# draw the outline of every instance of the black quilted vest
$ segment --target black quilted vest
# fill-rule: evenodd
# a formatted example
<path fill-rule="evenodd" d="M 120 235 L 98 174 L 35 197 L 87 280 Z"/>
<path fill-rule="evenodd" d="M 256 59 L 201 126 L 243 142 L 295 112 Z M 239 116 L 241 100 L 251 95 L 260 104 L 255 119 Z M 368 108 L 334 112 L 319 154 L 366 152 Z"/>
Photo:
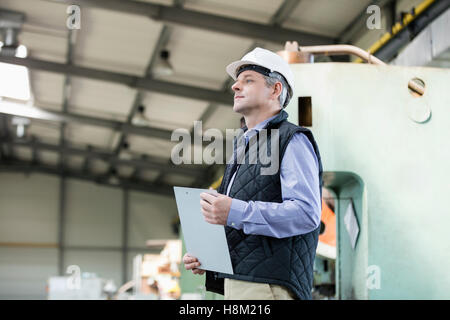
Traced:
<path fill-rule="evenodd" d="M 284 238 L 277 238 L 259 235 L 246 234 L 242 231 L 226 226 L 225 229 L 234 275 L 206 271 L 206 290 L 224 295 L 224 278 L 228 278 L 254 282 L 277 284 L 289 288 L 300 299 L 311 299 L 311 292 L 313 280 L 313 265 L 317 246 L 320 227 L 310 233 Z M 282 202 L 282 196 L 280 180 L 280 169 L 275 175 L 260 175 L 261 164 L 258 160 L 257 164 L 250 164 L 248 154 L 248 144 L 245 153 L 245 162 L 239 165 L 229 196 L 235 198 L 246 201 Z M 266 125 L 267 133 L 267 149 L 270 149 L 270 129 L 279 129 L 279 162 L 280 166 L 286 148 L 293 135 L 297 132 L 302 132 L 307 136 L 315 151 L 319 165 L 320 196 L 322 193 L 322 166 L 319 151 L 316 143 L 310 130 L 286 121 L 288 114 L 283 110 Z M 218 190 L 220 194 L 225 194 L 232 175 L 232 164 L 227 164 L 221 184 Z M 244 131 L 248 129 L 244 127 Z"/>

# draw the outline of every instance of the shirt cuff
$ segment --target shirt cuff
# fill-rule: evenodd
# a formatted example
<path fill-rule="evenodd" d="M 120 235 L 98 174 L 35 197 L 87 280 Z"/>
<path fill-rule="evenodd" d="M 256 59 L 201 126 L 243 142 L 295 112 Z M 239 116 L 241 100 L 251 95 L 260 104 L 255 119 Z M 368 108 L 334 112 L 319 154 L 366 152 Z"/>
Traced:
<path fill-rule="evenodd" d="M 227 220 L 227 225 L 236 229 L 242 229 L 243 225 L 242 220 L 243 215 L 247 206 L 247 202 L 237 199 L 233 198 Z"/>

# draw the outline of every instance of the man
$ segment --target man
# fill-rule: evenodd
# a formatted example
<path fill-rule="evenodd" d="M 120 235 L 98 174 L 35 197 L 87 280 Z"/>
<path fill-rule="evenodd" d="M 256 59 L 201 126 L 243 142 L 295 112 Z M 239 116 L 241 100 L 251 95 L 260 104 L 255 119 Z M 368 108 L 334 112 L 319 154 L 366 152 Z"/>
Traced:
<path fill-rule="evenodd" d="M 287 114 L 283 109 L 288 103 L 293 94 L 294 76 L 288 64 L 279 55 L 264 49 L 256 48 L 241 59 L 227 66 L 227 72 L 236 81 L 232 87 L 235 94 L 233 110 L 242 114 L 245 119 L 245 163 L 235 161 L 228 163 L 217 195 L 202 192 L 200 202 L 205 220 L 209 223 L 224 225 L 226 233 L 234 275 L 206 271 L 206 286 L 207 290 L 225 295 L 225 299 L 311 299 L 311 290 L 313 278 L 313 265 L 320 227 L 322 172 L 322 166 L 319 151 L 311 131 L 286 121 Z M 249 163 L 249 142 L 255 137 L 260 138 L 261 129 L 267 129 L 267 145 L 271 145 L 272 130 L 278 129 L 280 168 L 272 175 L 261 175 L 262 163 Z M 196 274 L 204 273 L 197 258 L 187 254 L 182 258 L 186 268 Z M 239 152 L 235 150 L 234 159 L 236 160 Z"/>

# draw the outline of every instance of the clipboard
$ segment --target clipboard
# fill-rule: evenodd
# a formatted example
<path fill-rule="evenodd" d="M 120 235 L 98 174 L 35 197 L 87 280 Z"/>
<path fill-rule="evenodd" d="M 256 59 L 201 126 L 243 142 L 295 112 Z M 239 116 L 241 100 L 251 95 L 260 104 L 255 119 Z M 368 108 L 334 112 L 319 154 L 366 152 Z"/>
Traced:
<path fill-rule="evenodd" d="M 216 190 L 181 187 L 173 186 L 180 220 L 186 247 L 188 253 L 198 259 L 201 264 L 199 268 L 205 270 L 219 272 L 229 274 L 233 274 L 233 270 L 226 237 L 224 226 L 209 223 L 205 221 L 201 211 L 200 200 L 200 193 L 204 192 L 216 194 Z"/>

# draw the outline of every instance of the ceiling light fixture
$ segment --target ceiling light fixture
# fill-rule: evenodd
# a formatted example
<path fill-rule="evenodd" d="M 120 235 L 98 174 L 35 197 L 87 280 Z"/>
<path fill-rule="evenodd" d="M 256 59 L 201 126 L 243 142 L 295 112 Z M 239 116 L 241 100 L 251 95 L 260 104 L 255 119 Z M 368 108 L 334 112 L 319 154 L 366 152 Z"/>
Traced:
<path fill-rule="evenodd" d="M 129 160 L 133 159 L 134 156 L 131 150 L 130 151 L 130 146 L 128 142 L 126 141 L 125 140 L 122 144 L 122 147 L 120 151 L 119 156 L 120 159 Z"/>
<path fill-rule="evenodd" d="M 160 76 L 170 76 L 174 74 L 174 70 L 170 62 L 169 63 L 169 58 L 170 54 L 168 50 L 165 49 L 160 52 L 160 58 L 158 62 L 156 64 L 153 70 L 153 74 Z"/>
<path fill-rule="evenodd" d="M 28 55 L 28 51 L 26 46 L 24 45 L 20 45 L 16 48 L 11 48 L 11 49 L 15 56 L 19 58 L 26 58 Z M 0 42 L 0 52 L 2 52 L 2 55 L 8 56 L 13 54 L 8 54 L 9 48 L 5 46 L 5 48 L 3 48 L 4 46 L 4 44 L 1 40 Z M 2 51 L 3 49 L 3 53 Z"/>
<path fill-rule="evenodd" d="M 19 28 L 18 22 L 8 21 L 7 19 L 0 21 L 0 33 L 2 34 L 4 43 L 0 41 L 0 49 L 1 55 L 6 56 L 15 56 L 21 58 L 27 58 L 27 48 L 23 45 L 19 45 L 18 36 L 20 30 Z"/>
<path fill-rule="evenodd" d="M 28 51 L 26 46 L 24 45 L 19 45 L 16 50 L 15 56 L 19 58 L 26 58 L 28 54 Z"/>
<path fill-rule="evenodd" d="M 134 116 L 132 120 L 132 124 L 138 126 L 148 126 L 149 124 L 149 120 L 145 115 L 145 106 L 139 104 L 136 115 Z"/>
<path fill-rule="evenodd" d="M 119 185 L 121 181 L 120 180 L 118 176 L 118 173 L 116 169 L 114 168 L 113 168 L 109 171 L 109 175 L 108 182 L 113 185 Z"/>
<path fill-rule="evenodd" d="M 30 119 L 21 117 L 14 116 L 12 119 L 12 124 L 16 126 L 17 126 L 17 128 L 16 133 L 18 138 L 22 138 L 24 137 L 26 133 L 26 129 L 29 125 L 30 123 Z"/>

